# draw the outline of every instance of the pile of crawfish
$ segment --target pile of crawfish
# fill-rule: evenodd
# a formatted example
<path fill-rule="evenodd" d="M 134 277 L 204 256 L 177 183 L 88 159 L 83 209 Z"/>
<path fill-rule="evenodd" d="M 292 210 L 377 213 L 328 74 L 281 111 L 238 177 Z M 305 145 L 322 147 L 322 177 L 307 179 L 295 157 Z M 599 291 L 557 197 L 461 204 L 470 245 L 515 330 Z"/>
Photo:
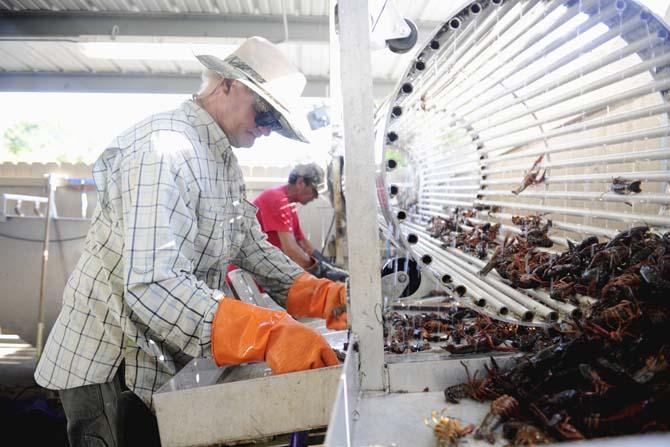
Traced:
<path fill-rule="evenodd" d="M 432 237 L 441 241 L 443 247 L 457 247 L 465 252 L 473 254 L 480 259 L 486 258 L 490 249 L 498 246 L 497 237 L 501 225 L 488 223 L 478 224 L 467 222 L 470 229 L 464 231 L 459 222 L 462 219 L 466 219 L 472 215 L 472 212 L 465 211 L 460 214 L 457 211 L 454 217 L 434 217 L 430 219 L 426 230 Z"/>
<path fill-rule="evenodd" d="M 491 319 L 470 309 L 451 305 L 438 313 L 420 313 L 412 314 L 393 312 L 386 317 L 385 334 L 385 350 L 397 354 L 430 350 L 436 346 L 440 352 L 446 351 L 455 355 L 497 351 L 502 352 L 534 352 L 550 344 L 556 334 L 554 327 L 547 329 L 517 325 Z"/>
<path fill-rule="evenodd" d="M 493 268 L 503 277 L 519 288 L 548 288 L 551 298 L 564 302 L 569 301 L 576 302 L 576 294 L 586 295 L 606 301 L 622 299 L 632 300 L 641 294 L 662 294 L 670 291 L 670 232 L 661 236 L 651 231 L 645 226 L 635 227 L 619 233 L 608 242 L 601 242 L 594 236 L 586 238 L 579 244 L 568 243 L 568 249 L 560 253 L 550 254 L 535 247 L 550 247 L 551 241 L 546 234 L 552 223 L 548 221 L 544 226 L 531 225 L 525 237 L 509 237 L 498 247 L 481 273 L 485 274 Z"/>
<path fill-rule="evenodd" d="M 493 441 L 493 430 L 503 422 L 503 434 L 511 440 L 511 445 L 534 445 L 552 442 L 670 430 L 670 340 L 667 335 L 670 331 L 670 233 L 660 236 L 650 232 L 647 227 L 637 227 L 620 233 L 606 244 L 590 237 L 578 245 L 571 245 L 567 252 L 533 263 L 533 257 L 526 254 L 533 249 L 525 247 L 524 262 L 529 262 L 539 281 L 555 280 L 573 284 L 572 288 L 578 293 L 584 292 L 599 298 L 582 318 L 563 323 L 553 343 L 521 358 L 503 372 L 492 359 L 485 378 L 470 377 L 467 383 L 447 388 L 444 393 L 447 401 L 453 402 L 464 396 L 479 400 L 493 400 L 490 413 L 475 431 L 475 436 Z M 502 263 L 499 272 L 508 273 Z"/>

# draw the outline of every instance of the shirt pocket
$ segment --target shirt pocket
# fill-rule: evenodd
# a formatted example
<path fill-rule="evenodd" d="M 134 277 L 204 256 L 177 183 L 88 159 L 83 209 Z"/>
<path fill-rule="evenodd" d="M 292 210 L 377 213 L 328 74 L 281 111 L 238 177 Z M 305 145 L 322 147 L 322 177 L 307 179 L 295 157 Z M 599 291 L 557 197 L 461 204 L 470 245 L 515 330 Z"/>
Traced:
<path fill-rule="evenodd" d="M 198 214 L 197 233 L 195 243 L 195 268 L 196 272 L 206 272 L 217 265 L 224 254 L 224 250 L 226 245 L 225 238 L 225 228 L 226 214 L 222 206 L 222 201 L 215 199 L 201 199 Z"/>

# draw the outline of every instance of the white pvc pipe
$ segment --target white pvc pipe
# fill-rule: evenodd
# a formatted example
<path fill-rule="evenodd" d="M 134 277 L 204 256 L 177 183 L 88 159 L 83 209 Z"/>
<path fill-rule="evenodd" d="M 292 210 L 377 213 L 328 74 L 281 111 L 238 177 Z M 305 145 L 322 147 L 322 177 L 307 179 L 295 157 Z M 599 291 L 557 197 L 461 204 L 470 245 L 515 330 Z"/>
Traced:
<path fill-rule="evenodd" d="M 511 21 L 506 23 L 507 15 L 512 9 L 518 5 L 511 2 L 506 2 L 500 7 L 495 8 L 494 17 L 497 19 L 491 23 L 492 28 L 487 29 L 488 34 L 488 38 L 481 40 L 479 44 L 473 48 L 473 52 L 479 56 L 475 61 L 483 61 L 478 65 L 473 66 L 475 73 L 490 59 L 491 55 L 495 50 L 493 43 L 500 33 L 495 31 L 495 27 L 503 26 L 501 23 L 506 25 L 508 29 L 516 30 L 516 35 L 519 36 L 528 28 L 533 24 L 526 24 L 526 28 L 519 26 L 514 26 L 517 22 L 527 17 L 527 11 L 537 4 L 539 0 L 530 0 L 518 14 L 510 15 Z M 433 82 L 426 85 L 422 90 L 423 93 L 430 96 L 437 96 L 441 90 L 449 87 L 454 88 L 458 87 L 467 78 L 455 79 L 456 82 L 451 86 L 448 83 L 437 86 L 434 84 L 439 80 L 443 78 L 444 71 L 452 69 L 457 62 L 451 63 L 454 59 L 451 55 L 454 51 L 448 51 L 454 42 L 449 42 L 444 47 L 445 49 L 440 56 L 439 62 L 440 68 L 438 68 L 436 75 L 432 78 Z M 513 40 L 516 36 L 514 35 L 504 37 Z M 552 9 L 556 7 L 548 6 Z"/>
<path fill-rule="evenodd" d="M 479 144 L 485 144 L 486 151 L 489 152 L 507 148 L 520 146 L 572 133 L 576 133 L 646 117 L 648 117 L 670 112 L 670 104 L 664 103 L 620 113 L 609 115 L 578 123 L 543 132 L 536 135 L 504 139 L 500 141 L 494 141 L 499 137 L 509 135 L 508 131 L 503 131 L 478 140 Z M 466 163 L 466 160 L 451 161 L 446 156 L 434 163 L 426 170 L 434 170 L 443 167 L 457 166 Z M 467 144 L 451 147 L 449 152 L 457 152 L 476 147 L 475 143 L 469 142 Z M 440 156 L 439 150 L 432 144 L 433 154 L 427 151 L 421 154 L 425 157 Z M 473 150 L 466 152 L 465 156 L 478 157 L 478 151 Z M 497 162 L 495 158 L 487 160 L 490 164 Z M 534 123 L 528 125 L 528 128 L 535 127 Z M 487 144 L 492 141 L 495 144 Z M 634 157 L 634 153 L 629 155 Z"/>
<path fill-rule="evenodd" d="M 638 161 L 646 161 L 670 159 L 670 150 L 667 148 L 644 150 L 640 151 L 616 153 L 574 158 L 555 162 L 542 162 L 536 166 L 540 169 L 559 168 L 571 167 L 592 166 L 596 164 L 605 164 L 610 165 L 614 163 L 628 163 Z M 520 166 L 514 166 L 499 168 L 482 170 L 482 175 L 489 175 L 493 174 L 514 172 L 527 170 Z M 488 164 L 494 164 L 498 161 L 492 158 Z M 549 149 L 548 153 L 552 153 Z"/>
<path fill-rule="evenodd" d="M 512 209 L 520 209 L 566 215 L 583 216 L 628 222 L 644 223 L 650 225 L 657 225 L 666 227 L 670 227 L 670 216 L 630 213 L 613 212 L 588 208 L 574 208 L 531 204 L 519 202 L 506 202 L 486 200 L 476 200 L 477 204 L 488 206 L 497 206 Z"/>
<path fill-rule="evenodd" d="M 497 279 L 489 276 L 484 277 L 477 275 L 479 281 L 489 285 L 520 305 L 531 310 L 549 321 L 555 320 L 558 316 L 555 311 L 547 307 L 540 303 L 535 302 L 527 296 Z M 477 259 L 473 258 L 458 250 L 450 247 L 442 248 L 443 258 L 450 261 L 452 266 L 455 264 L 471 274 L 475 275 L 486 263 Z M 432 239 L 428 234 L 418 227 L 408 223 L 405 223 L 401 226 L 411 228 L 413 234 L 419 235 L 420 240 Z M 509 306 L 502 298 L 502 302 Z M 477 263 L 478 267 L 473 265 Z"/>
<path fill-rule="evenodd" d="M 526 50 L 542 40 L 543 37 L 559 27 L 580 13 L 580 11 L 576 4 L 571 7 L 566 9 L 564 13 L 552 22 L 538 27 L 541 31 L 536 32 L 526 36 L 524 34 L 527 29 L 522 28 L 516 33 L 520 36 L 514 39 L 514 43 L 521 42 L 519 47 L 506 53 L 503 48 L 503 55 L 498 55 L 494 58 L 499 63 L 492 63 L 481 65 L 489 70 L 476 77 L 473 72 L 467 78 L 470 82 L 463 85 L 463 89 L 457 90 L 453 85 L 449 90 L 454 93 L 453 95 L 445 96 L 445 101 L 450 101 L 459 96 L 461 92 L 467 91 L 477 84 L 481 84 L 483 80 L 488 78 Z M 541 14 L 537 14 L 534 20 L 527 24 L 528 29 L 540 23 L 545 17 Z M 583 2 L 582 6 L 587 7 L 594 4 L 597 0 L 588 0 Z M 549 8 L 554 9 L 560 5 L 550 4 Z M 504 34 L 505 38 L 513 33 Z M 511 45 L 504 48 L 515 48 Z"/>
<path fill-rule="evenodd" d="M 633 131 L 600 137 L 595 137 L 558 145 L 554 145 L 547 148 L 542 148 L 522 151 L 496 157 L 497 162 L 537 156 L 547 153 L 559 153 L 572 150 L 603 146 L 623 143 L 646 139 L 663 137 L 670 135 L 670 126 L 661 126 L 652 128 Z"/>
<path fill-rule="evenodd" d="M 611 182 L 613 178 L 620 178 L 624 180 L 640 180 L 644 182 L 666 182 L 670 181 L 670 172 L 666 171 L 638 171 L 634 172 L 623 172 L 595 173 L 555 176 L 551 176 L 545 179 L 544 184 L 579 183 Z M 485 186 L 507 184 L 519 184 L 518 179 L 512 178 L 505 178 L 507 179 L 481 180 L 481 185 Z"/>
<path fill-rule="evenodd" d="M 501 82 L 511 75 L 520 72 L 531 64 L 540 60 L 547 54 L 549 54 L 577 35 L 584 33 L 596 25 L 600 23 L 600 15 L 596 16 L 591 16 L 588 20 L 569 32 L 559 37 L 550 43 L 530 54 L 523 60 L 512 66 L 508 64 L 506 70 L 500 70 L 496 77 L 489 80 L 482 85 L 481 89 L 475 90 L 465 102 L 460 102 L 454 101 L 454 107 L 450 110 L 458 110 L 472 99 L 479 97 L 480 101 L 485 99 L 485 95 L 477 94 L 477 92 L 486 92 L 492 87 Z M 616 14 L 613 8 L 609 6 L 602 17 L 605 20 Z M 466 116 L 473 111 L 478 109 L 478 106 L 471 107 L 459 112 L 462 116 Z M 523 88 L 539 78 L 537 72 L 530 76 L 529 82 L 522 84 Z M 551 71 L 547 70 L 546 67 L 542 67 L 546 77 Z M 486 102 L 491 105 L 496 100 L 492 99 Z M 583 72 L 587 74 L 590 70 L 587 67 Z M 575 55 L 569 61 L 579 56 Z M 515 91 L 508 88 L 507 91 Z M 522 97 L 527 99 L 525 94 Z"/>
<path fill-rule="evenodd" d="M 596 192 L 572 191 L 529 191 L 527 190 L 522 193 L 524 197 L 530 198 L 549 199 L 566 199 L 584 201 L 619 202 L 624 203 L 628 202 L 645 203 L 654 203 L 670 205 L 670 195 L 664 194 L 648 194 L 642 193 L 636 194 L 622 195 L 611 192 L 602 193 Z M 494 196 L 517 197 L 509 190 L 490 190 L 484 189 L 477 194 L 480 196 Z"/>
<path fill-rule="evenodd" d="M 520 81 L 508 86 L 506 91 L 516 91 L 530 85 L 534 82 L 545 77 L 549 74 L 590 52 L 594 49 L 620 35 L 618 28 L 609 30 L 591 41 L 572 51 L 563 57 Z M 463 111 L 464 114 L 469 113 L 477 107 L 486 104 L 491 104 L 506 95 L 504 91 L 492 97 L 482 99 Z M 631 18 L 620 28 L 624 32 L 628 32 L 637 27 L 639 23 Z M 643 49 L 642 45 L 649 46 L 649 39 L 644 39 L 634 43 L 635 44 L 624 47 L 622 54 L 629 54 L 628 47 L 640 46 L 639 49 Z"/>

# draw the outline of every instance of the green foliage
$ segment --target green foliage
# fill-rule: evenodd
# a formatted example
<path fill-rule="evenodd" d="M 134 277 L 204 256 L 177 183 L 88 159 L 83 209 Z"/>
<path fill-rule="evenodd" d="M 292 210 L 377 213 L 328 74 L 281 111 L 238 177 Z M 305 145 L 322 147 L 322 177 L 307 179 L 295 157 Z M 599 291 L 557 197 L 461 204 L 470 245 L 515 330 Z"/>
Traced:
<path fill-rule="evenodd" d="M 72 163 L 82 162 L 89 163 L 95 159 L 97 152 L 91 138 L 84 133 L 65 129 L 57 122 L 40 123 L 21 121 L 6 129 L 0 140 L 0 162 L 26 162 L 31 163 L 35 162 L 42 163 L 54 162 L 63 163 L 67 162 Z"/>
<path fill-rule="evenodd" d="M 398 167 L 406 167 L 407 163 L 405 155 L 400 151 L 396 149 L 391 149 L 387 147 L 386 150 L 386 159 L 394 159 L 398 163 Z"/>
<path fill-rule="evenodd" d="M 7 148 L 8 152 L 16 156 L 20 155 L 22 153 L 31 151 L 31 141 L 39 131 L 39 125 L 34 123 L 24 122 L 19 122 L 14 126 L 6 130 L 3 136 L 4 142 Z"/>

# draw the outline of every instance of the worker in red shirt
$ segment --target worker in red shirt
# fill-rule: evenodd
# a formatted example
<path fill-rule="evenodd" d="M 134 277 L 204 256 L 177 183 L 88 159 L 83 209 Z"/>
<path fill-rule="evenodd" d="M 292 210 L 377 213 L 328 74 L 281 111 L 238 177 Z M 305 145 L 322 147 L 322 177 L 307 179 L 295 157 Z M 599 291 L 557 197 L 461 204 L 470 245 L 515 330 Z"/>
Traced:
<path fill-rule="evenodd" d="M 326 278 L 336 281 L 344 281 L 348 276 L 347 272 L 330 265 L 319 250 L 315 249 L 309 240 L 305 238 L 300 225 L 296 207 L 296 202 L 304 205 L 317 198 L 323 185 L 324 173 L 321 167 L 314 163 L 296 165 L 289 175 L 287 184 L 265 190 L 252 202 L 258 207 L 257 218 L 263 231 L 268 235 L 268 241 L 279 248 L 290 258 L 307 271 L 320 278 Z"/>

